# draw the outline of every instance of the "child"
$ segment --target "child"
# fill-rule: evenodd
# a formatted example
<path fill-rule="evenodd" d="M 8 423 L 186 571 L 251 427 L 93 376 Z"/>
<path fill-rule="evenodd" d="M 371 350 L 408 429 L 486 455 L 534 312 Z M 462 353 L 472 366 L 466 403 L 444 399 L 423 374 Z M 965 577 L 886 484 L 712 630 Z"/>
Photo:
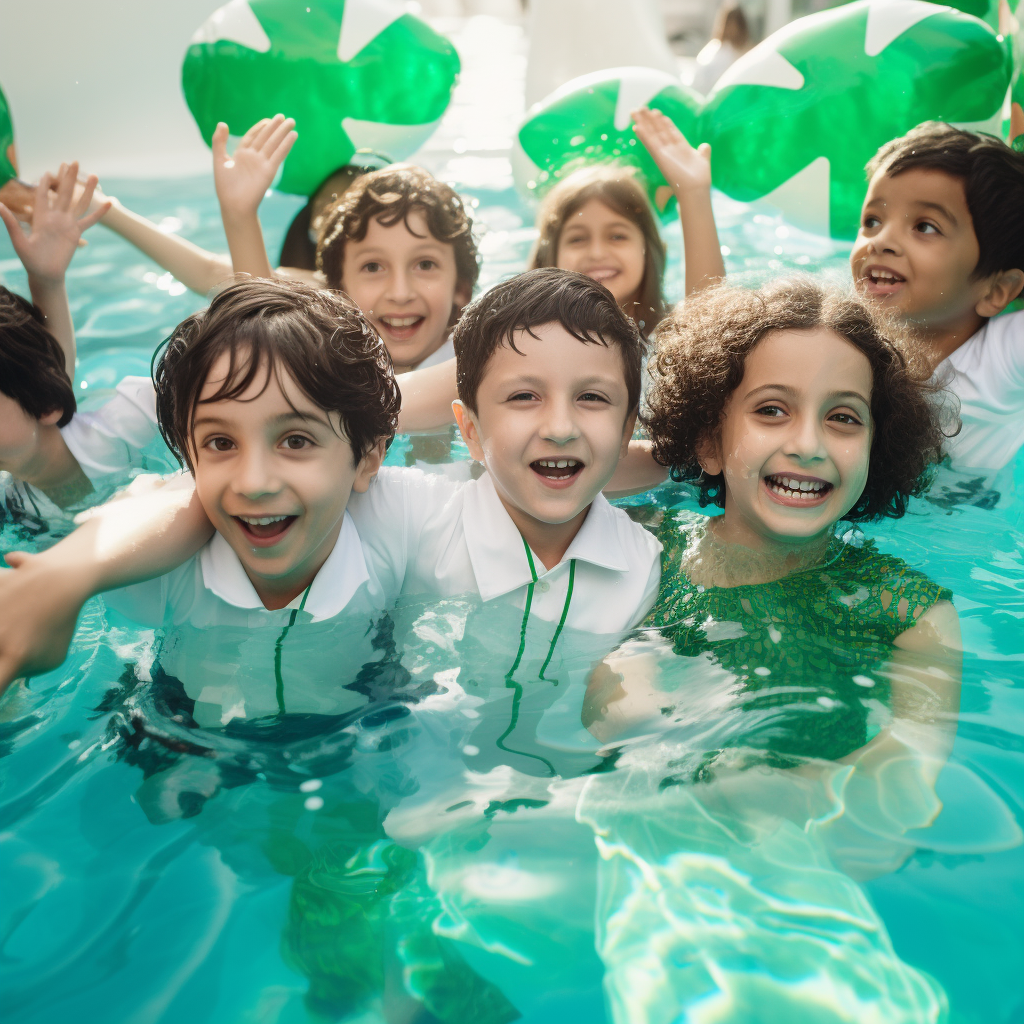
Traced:
<path fill-rule="evenodd" d="M 584 276 L 546 268 L 511 279 L 477 301 L 458 326 L 455 345 L 460 369 L 458 418 L 472 453 L 488 470 L 480 479 L 461 484 L 414 470 L 385 467 L 364 494 L 354 494 L 347 504 L 365 550 L 389 568 L 406 594 L 479 594 L 483 601 L 510 607 L 514 614 L 553 624 L 544 631 L 543 648 L 553 652 L 562 626 L 597 634 L 615 634 L 639 622 L 655 598 L 660 570 L 658 542 L 600 496 L 630 438 L 639 400 L 642 341 L 604 288 Z M 114 503 L 46 556 L 8 555 L 20 571 L 0 577 L 6 586 L 0 625 L 0 677 L 11 678 L 17 664 L 49 664 L 68 641 L 67 624 L 89 594 L 168 571 L 208 535 L 203 485 L 197 481 L 198 503 L 174 493 Z M 239 524 L 214 509 L 213 521 L 248 541 Z M 37 630 L 52 621 L 58 635 L 36 642 Z M 46 576 L 46 585 L 31 588 L 30 577 Z M 21 580 L 30 585 L 25 595 L 13 596 Z M 269 526 L 286 538 L 293 526 Z M 283 287 L 253 281 L 251 289 Z M 16 624 L 16 607 L 26 615 Z"/>
<path fill-rule="evenodd" d="M 960 400 L 962 429 L 948 447 L 955 467 L 997 471 L 1011 461 L 1024 440 L 1024 311 L 998 316 L 1024 289 L 1024 153 L 1016 152 L 997 139 L 930 121 L 883 147 L 867 166 L 870 182 L 862 213 L 861 226 L 849 260 L 858 292 L 895 313 L 914 331 L 914 341 L 943 381 Z"/>
<path fill-rule="evenodd" d="M 4 470 L 4 506 L 13 521 L 38 532 L 57 522 L 68 523 L 75 510 L 98 501 L 123 481 L 126 472 L 141 465 L 141 452 L 156 435 L 153 389 L 147 379 L 130 377 L 119 383 L 117 396 L 96 412 L 78 414 L 72 381 L 75 362 L 75 337 L 63 279 L 82 233 L 103 214 L 103 207 L 86 216 L 96 178 L 90 178 L 78 200 L 73 199 L 78 164 L 63 167 L 55 181 L 45 174 L 35 191 L 30 231 L 27 235 L 13 214 L 0 203 L 0 212 L 17 253 L 26 269 L 34 305 L 0 287 L 0 470 Z"/>

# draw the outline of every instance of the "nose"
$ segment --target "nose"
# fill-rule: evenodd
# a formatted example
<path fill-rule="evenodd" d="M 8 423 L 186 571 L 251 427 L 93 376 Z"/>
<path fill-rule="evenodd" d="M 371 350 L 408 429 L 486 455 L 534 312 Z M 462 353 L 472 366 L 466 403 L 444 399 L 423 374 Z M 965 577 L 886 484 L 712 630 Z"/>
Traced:
<path fill-rule="evenodd" d="M 875 234 L 871 239 L 871 248 L 881 254 L 902 255 L 902 248 L 899 236 L 899 225 L 895 218 L 890 217 L 882 223 Z"/>
<path fill-rule="evenodd" d="M 568 399 L 555 398 L 544 402 L 544 413 L 540 433 L 543 439 L 559 445 L 563 445 L 572 441 L 579 437 L 579 431 L 575 415 L 575 408 L 573 402 Z"/>
<path fill-rule="evenodd" d="M 824 460 L 827 456 L 822 430 L 818 417 L 809 415 L 794 417 L 784 446 L 786 455 L 799 463 L 808 464 Z"/>
<path fill-rule="evenodd" d="M 232 480 L 232 488 L 235 493 L 249 500 L 255 501 L 277 493 L 281 488 L 281 482 L 276 472 L 273 457 L 260 446 L 248 446 L 242 450 L 236 464 L 236 472 Z"/>
<path fill-rule="evenodd" d="M 389 275 L 385 296 L 391 302 L 400 304 L 410 301 L 414 298 L 411 274 L 403 267 L 395 267 Z"/>

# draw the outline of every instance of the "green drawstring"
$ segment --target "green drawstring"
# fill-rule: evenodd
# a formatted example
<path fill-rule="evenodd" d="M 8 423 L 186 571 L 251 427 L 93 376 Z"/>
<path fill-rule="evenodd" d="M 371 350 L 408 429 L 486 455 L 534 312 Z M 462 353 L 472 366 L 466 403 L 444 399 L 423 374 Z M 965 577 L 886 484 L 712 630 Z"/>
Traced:
<path fill-rule="evenodd" d="M 299 607 L 292 610 L 289 620 L 276 642 L 274 660 L 276 684 L 276 697 L 280 715 L 286 712 L 284 697 L 284 684 L 282 674 L 282 649 L 283 641 L 296 620 L 298 612 L 303 610 L 309 594 L 311 584 L 303 594 Z"/>
<path fill-rule="evenodd" d="M 514 662 L 505 677 L 507 687 L 513 689 L 513 708 L 509 726 L 495 744 L 506 752 L 515 753 L 538 760 L 547 766 L 552 776 L 557 774 L 552 764 L 541 756 L 505 747 L 504 741 L 516 728 L 523 691 L 522 685 L 513 678 L 519 666 L 525 650 L 527 629 L 535 585 L 539 581 L 530 549 L 524 538 L 524 546 L 532 578 L 528 588 L 520 634 L 520 645 Z M 571 559 L 566 598 L 558 625 L 550 643 L 548 652 L 539 674 L 539 679 L 557 685 L 558 680 L 546 680 L 544 675 L 553 655 L 555 647 L 565 624 L 573 592 L 576 560 Z"/>

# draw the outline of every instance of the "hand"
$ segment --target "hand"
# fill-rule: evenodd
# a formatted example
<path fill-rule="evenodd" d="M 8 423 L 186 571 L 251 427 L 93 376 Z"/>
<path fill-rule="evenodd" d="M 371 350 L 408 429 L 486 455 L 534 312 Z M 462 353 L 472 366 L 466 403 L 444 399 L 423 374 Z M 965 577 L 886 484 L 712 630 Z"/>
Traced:
<path fill-rule="evenodd" d="M 52 564 L 44 555 L 13 552 L 5 556 L 10 570 L 0 569 L 0 694 L 16 677 L 41 673 L 58 667 L 64 659 L 74 632 L 79 611 L 89 595 L 89 587 L 76 585 L 76 576 L 60 564 Z"/>
<path fill-rule="evenodd" d="M 231 215 L 253 215 L 298 136 L 294 129 L 295 120 L 280 114 L 271 119 L 263 119 L 252 126 L 239 143 L 232 157 L 227 154 L 228 125 L 219 122 L 212 139 L 215 186 L 223 213 Z"/>
<path fill-rule="evenodd" d="M 97 182 L 95 176 L 89 177 L 79 195 L 75 197 L 78 169 L 78 163 L 62 166 L 55 179 L 48 173 L 43 175 L 34 191 L 30 233 L 26 234 L 15 215 L 4 205 L 0 203 L 0 215 L 10 235 L 12 243 L 27 272 L 40 283 L 62 285 L 66 269 L 79 243 L 82 233 L 98 221 L 109 208 L 109 203 L 91 213 L 87 213 Z"/>
<path fill-rule="evenodd" d="M 19 221 L 27 223 L 31 220 L 34 191 L 34 187 L 17 179 L 10 179 L 0 187 L 0 202 L 13 212 Z"/>
<path fill-rule="evenodd" d="M 669 186 L 676 193 L 711 189 L 710 145 L 705 143 L 694 149 L 671 119 L 663 112 L 642 108 L 633 112 L 634 131 L 654 160 Z"/>

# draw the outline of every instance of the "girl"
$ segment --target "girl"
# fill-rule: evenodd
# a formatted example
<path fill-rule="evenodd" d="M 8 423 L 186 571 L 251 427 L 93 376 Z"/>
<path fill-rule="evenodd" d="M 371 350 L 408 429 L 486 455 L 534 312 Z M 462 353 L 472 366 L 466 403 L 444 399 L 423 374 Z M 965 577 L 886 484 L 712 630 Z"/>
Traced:
<path fill-rule="evenodd" d="M 612 165 L 583 167 L 560 182 L 545 197 L 537 214 L 538 237 L 526 269 L 549 266 L 581 272 L 603 283 L 647 337 L 668 310 L 662 290 L 666 253 L 654 212 L 643 187 L 631 169 Z M 674 194 L 678 203 L 683 233 L 687 296 L 723 277 L 725 272 L 710 202 L 710 148 L 706 143 L 695 150 L 665 113 L 644 108 L 633 112 L 635 131 L 668 182 L 656 198 L 662 206 Z"/>

